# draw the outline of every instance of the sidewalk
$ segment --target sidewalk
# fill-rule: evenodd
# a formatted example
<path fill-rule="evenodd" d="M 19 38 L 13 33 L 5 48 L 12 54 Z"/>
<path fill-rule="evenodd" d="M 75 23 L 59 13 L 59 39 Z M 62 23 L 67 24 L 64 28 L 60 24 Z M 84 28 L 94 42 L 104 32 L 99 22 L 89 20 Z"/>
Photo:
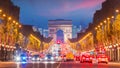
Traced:
<path fill-rule="evenodd" d="M 0 63 L 16 63 L 13 61 L 2 61 L 4 62 L 0 61 Z"/>
<path fill-rule="evenodd" d="M 16 61 L 2 61 L 0 59 L 0 63 L 7 63 L 5 62 L 9 63 L 7 62 L 11 63 L 12 62 L 12 63 Z"/>
<path fill-rule="evenodd" d="M 107 63 L 116 64 L 120 64 L 120 61 L 116 61 L 118 62 L 109 62 Z"/>

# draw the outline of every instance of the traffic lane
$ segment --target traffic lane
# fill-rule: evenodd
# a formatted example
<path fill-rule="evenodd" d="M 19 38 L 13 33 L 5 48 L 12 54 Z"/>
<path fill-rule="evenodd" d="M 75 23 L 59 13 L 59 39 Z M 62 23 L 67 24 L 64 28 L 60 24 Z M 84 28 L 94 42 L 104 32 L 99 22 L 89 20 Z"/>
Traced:
<path fill-rule="evenodd" d="M 19 68 L 58 68 L 60 64 L 60 62 L 39 62 L 41 63 L 38 62 L 36 63 L 31 63 L 23 64 L 19 64 Z M 18 68 L 18 67 L 17 66 L 17 68 Z"/>
<path fill-rule="evenodd" d="M 120 64 L 118 63 L 112 63 L 106 64 L 102 63 L 98 64 L 86 63 L 72 62 L 64 62 L 50 63 L 42 62 L 28 63 L 22 63 L 8 62 L 4 62 L 0 63 L 0 68 L 120 68 Z"/>
<path fill-rule="evenodd" d="M 25 63 L 20 63 L 16 62 L 18 63 L 14 62 L 10 63 L 12 62 L 6 62 L 2 63 L 4 62 L 0 63 L 0 68 L 57 68 L 60 63 L 58 62 L 52 63 L 46 62 L 48 63 L 44 62 L 39 62 Z"/>
<path fill-rule="evenodd" d="M 62 62 L 59 66 L 58 68 L 120 68 L 120 64 L 118 63 L 111 63 L 107 64 L 103 63 L 95 64 L 90 63 L 86 63 L 72 62 Z"/>

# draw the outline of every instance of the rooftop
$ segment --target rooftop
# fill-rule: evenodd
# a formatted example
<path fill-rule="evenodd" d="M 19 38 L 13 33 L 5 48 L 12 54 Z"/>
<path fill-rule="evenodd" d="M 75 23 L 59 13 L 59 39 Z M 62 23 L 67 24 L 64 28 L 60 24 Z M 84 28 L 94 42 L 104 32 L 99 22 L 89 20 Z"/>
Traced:
<path fill-rule="evenodd" d="M 48 25 L 72 25 L 72 20 L 66 20 L 62 19 L 59 19 L 55 20 L 50 20 L 48 21 Z"/>

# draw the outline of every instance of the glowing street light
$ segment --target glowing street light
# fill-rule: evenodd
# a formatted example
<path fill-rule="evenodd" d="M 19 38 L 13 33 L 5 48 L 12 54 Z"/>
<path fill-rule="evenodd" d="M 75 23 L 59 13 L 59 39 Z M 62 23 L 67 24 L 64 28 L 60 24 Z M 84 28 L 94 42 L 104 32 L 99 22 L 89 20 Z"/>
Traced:
<path fill-rule="evenodd" d="M 109 16 L 107 19 L 108 20 L 110 20 Z"/>
<path fill-rule="evenodd" d="M 12 22 L 15 23 L 15 21 Z"/>
<path fill-rule="evenodd" d="M 19 25 L 19 29 L 20 28 L 23 26 Z"/>
<path fill-rule="evenodd" d="M 100 24 L 98 27 L 100 28 Z"/>
<path fill-rule="evenodd" d="M 118 13 L 119 11 L 120 10 L 116 10 L 114 11 Z"/>
<path fill-rule="evenodd" d="M 100 23 L 100 25 L 103 25 L 103 23 Z"/>
<path fill-rule="evenodd" d="M 4 15 L 3 13 L 3 17 L 6 17 L 5 13 Z"/>
<path fill-rule="evenodd" d="M 114 18 L 114 16 L 110 17 L 113 18 Z"/>
<path fill-rule="evenodd" d="M 11 20 L 13 18 L 9 17 L 8 16 L 8 20 Z"/>
<path fill-rule="evenodd" d="M 0 14 L 2 12 L 1 8 L 0 10 Z"/>
<path fill-rule="evenodd" d="M 104 20 L 104 24 L 105 23 L 108 21 Z"/>
<path fill-rule="evenodd" d="M 16 25 L 18 25 L 18 22 L 16 22 Z"/>
<path fill-rule="evenodd" d="M 95 27 L 95 30 L 97 30 L 97 27 Z"/>

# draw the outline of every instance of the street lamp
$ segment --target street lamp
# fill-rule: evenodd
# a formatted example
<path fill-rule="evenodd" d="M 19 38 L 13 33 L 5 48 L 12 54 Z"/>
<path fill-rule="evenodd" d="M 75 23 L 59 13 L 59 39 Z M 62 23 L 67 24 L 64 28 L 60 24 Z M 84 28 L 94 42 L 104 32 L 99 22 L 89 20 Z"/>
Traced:
<path fill-rule="evenodd" d="M 103 24 L 101 21 L 100 25 L 102 26 Z"/>
<path fill-rule="evenodd" d="M 107 19 L 108 20 L 110 20 L 109 16 Z"/>
<path fill-rule="evenodd" d="M 2 12 L 1 8 L 0 10 L 0 14 Z"/>
<path fill-rule="evenodd" d="M 118 13 L 120 11 L 118 9 L 114 11 Z"/>
<path fill-rule="evenodd" d="M 16 22 L 16 25 L 18 25 L 18 22 Z"/>
<path fill-rule="evenodd" d="M 114 19 L 114 16 L 110 17 L 113 19 Z"/>
<path fill-rule="evenodd" d="M 11 20 L 11 17 L 8 17 L 8 20 Z"/>
<path fill-rule="evenodd" d="M 105 19 L 104 21 L 105 25 L 107 22 Z"/>
<path fill-rule="evenodd" d="M 13 20 L 13 23 L 15 23 L 15 20 Z"/>
<path fill-rule="evenodd" d="M 3 14 L 3 17 L 6 17 L 6 14 Z"/>
<path fill-rule="evenodd" d="M 19 29 L 20 28 L 23 26 L 19 25 Z"/>
<path fill-rule="evenodd" d="M 95 31 L 96 30 L 99 28 L 95 27 Z"/>
<path fill-rule="evenodd" d="M 100 25 L 98 25 L 98 28 L 100 28 Z"/>

